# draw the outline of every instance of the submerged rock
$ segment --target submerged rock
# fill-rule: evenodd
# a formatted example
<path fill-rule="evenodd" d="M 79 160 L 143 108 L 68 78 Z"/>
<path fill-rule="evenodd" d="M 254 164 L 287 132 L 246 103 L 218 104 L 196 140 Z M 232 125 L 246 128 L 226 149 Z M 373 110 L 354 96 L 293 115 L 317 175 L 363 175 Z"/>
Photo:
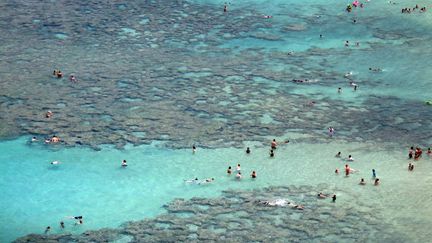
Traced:
<path fill-rule="evenodd" d="M 323 200 L 316 197 L 316 191 L 339 191 L 322 183 L 318 187 L 306 186 L 273 187 L 250 191 L 225 191 L 219 198 L 193 198 L 189 200 L 177 199 L 166 205 L 167 212 L 155 218 L 125 223 L 119 229 L 105 229 L 89 231 L 79 235 L 41 235 L 33 234 L 19 238 L 14 242 L 118 242 L 127 240 L 133 242 L 164 242 L 195 241 L 264 242 L 270 241 L 297 242 L 303 241 L 326 242 L 367 242 L 371 239 L 381 242 L 387 242 L 392 239 L 400 242 L 408 240 L 401 232 L 393 232 L 392 226 L 382 220 L 379 210 L 371 206 L 364 210 L 365 205 L 357 205 L 356 195 L 346 191 L 341 192 L 345 200 L 350 201 L 350 205 L 332 203 L 330 199 Z M 260 200 L 274 200 L 286 199 L 304 205 L 304 210 L 282 205 L 276 206 L 266 206 Z M 180 215 L 186 211 L 190 214 L 187 218 Z"/>

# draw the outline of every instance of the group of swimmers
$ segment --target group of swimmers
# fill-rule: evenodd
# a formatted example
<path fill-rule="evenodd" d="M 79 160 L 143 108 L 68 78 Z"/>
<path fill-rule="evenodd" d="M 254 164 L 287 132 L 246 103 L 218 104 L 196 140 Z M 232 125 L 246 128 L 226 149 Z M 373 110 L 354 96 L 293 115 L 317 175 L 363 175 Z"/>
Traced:
<path fill-rule="evenodd" d="M 47 144 L 52 143 L 60 143 L 61 141 L 59 137 L 55 135 L 54 135 L 50 138 L 45 138 L 44 142 Z M 39 140 L 36 136 L 32 137 L 30 141 L 33 143 L 35 143 L 39 141 Z"/>
<path fill-rule="evenodd" d="M 236 175 L 236 179 L 240 180 L 241 178 L 242 180 L 241 168 L 240 164 L 237 164 L 236 171 L 237 172 Z M 229 166 L 226 172 L 229 177 L 232 173 L 232 168 L 233 167 Z M 252 179 L 253 179 L 257 178 L 257 174 L 255 170 L 253 171 L 252 171 L 251 175 L 250 175 Z"/>
<path fill-rule="evenodd" d="M 420 9 L 419 12 L 426 12 L 426 7 L 422 7 L 420 8 L 416 3 L 415 7 L 411 8 L 405 8 L 401 9 L 401 13 L 410 13 L 416 10 L 416 9 Z"/>
<path fill-rule="evenodd" d="M 422 156 L 423 151 L 422 150 L 420 147 L 416 147 L 415 150 L 413 146 L 411 146 L 408 152 L 408 159 L 414 159 L 415 161 L 419 160 Z M 414 163 L 411 163 L 411 161 L 408 165 L 408 169 L 409 171 L 413 171 L 414 169 Z M 432 156 L 432 152 L 430 146 L 426 152 L 428 156 Z"/>
<path fill-rule="evenodd" d="M 345 175 L 347 178 L 350 174 L 354 173 L 359 172 L 359 171 L 352 168 L 347 164 L 345 164 Z M 381 179 L 377 178 L 376 171 L 375 169 L 372 169 L 372 177 L 374 180 L 374 184 L 375 186 L 379 185 L 380 181 L 380 180 Z M 347 159 L 345 160 L 350 162 L 354 161 L 354 158 L 351 156 L 353 155 L 349 155 Z M 366 183 L 364 179 L 365 178 L 361 178 L 359 185 L 365 185 Z M 341 152 L 339 152 L 334 156 L 337 158 L 341 158 L 342 155 Z M 335 170 L 335 174 L 338 175 L 340 171 L 339 170 L 337 167 Z"/>
<path fill-rule="evenodd" d="M 76 220 L 76 221 L 74 225 L 82 225 L 83 223 L 83 216 L 67 216 L 66 219 L 72 219 Z M 62 230 L 65 229 L 65 225 L 64 221 L 60 221 L 60 227 Z M 47 234 L 51 231 L 51 226 L 47 226 L 44 233 Z"/>
<path fill-rule="evenodd" d="M 419 160 L 417 159 L 421 158 L 423 152 L 421 148 L 420 147 L 416 147 L 414 151 L 414 147 L 413 146 L 409 148 L 408 158 L 410 159 Z M 428 148 L 427 153 L 430 156 L 432 153 L 431 148 Z"/>
<path fill-rule="evenodd" d="M 274 157 L 275 156 L 275 152 L 278 146 L 278 142 L 277 144 L 276 139 L 273 139 L 270 146 L 270 150 L 269 153 L 270 157 Z M 289 140 L 287 140 L 283 141 L 284 144 L 288 144 L 289 142 Z"/>
<path fill-rule="evenodd" d="M 53 76 L 59 79 L 63 78 L 63 74 L 59 69 L 58 71 L 57 69 L 53 71 Z M 71 74 L 69 77 L 69 79 L 70 81 L 76 83 L 74 82 L 78 82 L 78 81 L 75 75 Z"/>

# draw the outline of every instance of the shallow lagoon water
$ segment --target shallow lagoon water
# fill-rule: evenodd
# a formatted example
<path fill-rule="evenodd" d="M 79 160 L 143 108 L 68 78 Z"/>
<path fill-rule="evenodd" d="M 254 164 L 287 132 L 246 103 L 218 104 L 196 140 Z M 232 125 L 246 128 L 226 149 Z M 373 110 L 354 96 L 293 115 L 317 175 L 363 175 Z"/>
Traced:
<path fill-rule="evenodd" d="M 430 181 L 427 176 L 430 169 L 429 157 L 419 161 L 413 174 L 407 172 L 406 148 L 414 144 L 430 146 L 432 142 L 430 134 L 432 114 L 423 102 L 430 99 L 429 43 L 431 39 L 430 12 L 400 15 L 400 8 L 412 5 L 408 0 L 391 6 L 386 2 L 372 1 L 350 14 L 344 13 L 346 2 L 286 1 L 237 1 L 229 6 L 228 14 L 221 13 L 223 2 L 206 1 L 157 1 L 118 3 L 77 3 L 61 1 L 53 3 L 23 2 L 18 9 L 14 3 L 2 3 L 1 21 L 0 98 L 0 136 L 12 140 L 1 142 L 1 213 L 0 240 L 9 241 L 29 233 L 41 233 L 46 225 L 53 226 L 53 233 L 61 233 L 55 225 L 66 215 L 85 215 L 85 224 L 77 228 L 67 223 L 67 231 L 74 233 L 106 227 L 116 228 L 126 221 L 154 217 L 166 211 L 161 207 L 176 198 L 210 197 L 219 202 L 222 190 L 233 189 L 245 194 L 250 189 L 274 186 L 327 184 L 330 191 L 338 193 L 338 205 L 357 207 L 352 197 L 358 194 L 358 201 L 382 212 L 382 221 L 396 232 L 401 232 L 412 241 L 428 241 L 431 209 L 428 204 Z M 344 164 L 333 157 L 338 150 L 357 158 L 352 167 L 360 170 L 360 174 L 347 178 L 333 175 L 334 169 Z M 251 170 L 257 170 L 259 178 L 254 182 L 247 178 L 239 182 L 225 176 L 226 167 L 240 162 L 247 176 Z M 50 136 L 54 134 L 64 138 L 66 146 L 25 145 L 29 135 Z M 275 159 L 268 159 L 267 144 L 273 137 L 288 138 L 293 142 L 278 150 Z M 369 181 L 371 168 L 376 168 L 383 184 L 378 187 L 356 185 L 361 176 Z M 50 69 L 59 68 L 67 75 L 74 73 L 80 81 L 76 84 L 50 77 Z M 185 185 L 182 179 L 216 177 L 215 184 L 202 186 Z M 330 141 L 324 131 L 327 126 L 336 126 L 337 137 Z M 243 141 L 253 141 L 253 154 L 247 157 L 242 150 L 250 143 Z M 54 111 L 55 119 L 45 120 L 42 113 L 50 109 Z M 359 41 L 361 46 L 344 47 L 344 40 Z M 296 84 L 290 80 L 306 78 L 315 82 Z M 122 158 L 130 161 L 127 169 L 118 168 Z M 355 93 L 347 83 L 354 80 L 360 87 Z M 55 169 L 48 164 L 53 160 L 60 160 L 62 165 Z M 190 149 L 193 143 L 199 146 L 198 154 L 192 155 Z M 382 67 L 384 72 L 369 72 L 368 67 Z M 317 102 L 313 107 L 306 105 L 311 99 Z M 344 79 L 344 74 L 351 71 L 353 76 Z M 335 93 L 338 87 L 344 88 L 342 94 Z M 260 18 L 268 14 L 274 15 L 272 19 Z"/>
<path fill-rule="evenodd" d="M 199 149 L 195 155 L 189 150 L 170 150 L 152 145 L 135 147 L 128 146 L 122 151 L 114 149 L 108 146 L 99 151 L 83 148 L 73 148 L 56 151 L 36 145 L 25 145 L 25 138 L 1 143 L 1 149 L 10 151 L 1 155 L 3 176 L 0 184 L 3 197 L 1 202 L 2 218 L 2 239 L 8 241 L 30 232 L 41 233 L 46 225 L 52 225 L 54 234 L 67 232 L 78 233 L 88 230 L 109 227 L 114 228 L 127 221 L 153 217 L 164 212 L 162 206 L 177 198 L 207 197 L 212 198 L 217 197 L 224 190 L 247 190 L 272 186 L 297 185 L 312 185 L 327 184 L 331 190 L 325 193 L 336 193 L 338 197 L 337 203 L 347 206 L 358 202 L 345 199 L 343 191 L 348 191 L 357 196 L 359 201 L 365 202 L 374 209 L 379 209 L 384 217 L 381 222 L 390 223 L 397 231 L 413 224 L 419 224 L 416 232 L 428 227 L 432 210 L 427 200 L 431 195 L 427 188 L 430 182 L 427 178 L 432 166 L 432 158 L 426 158 L 418 162 L 414 172 L 407 172 L 407 161 L 400 151 L 382 151 L 377 144 L 366 144 L 362 143 L 340 144 L 336 140 L 321 144 L 307 144 L 292 142 L 277 149 L 275 158 L 269 158 L 267 148 L 251 146 L 252 152 L 249 156 L 239 149 Z M 343 174 L 343 167 L 346 162 L 334 157 L 335 151 L 341 150 L 344 158 L 351 153 L 356 160 L 349 165 L 360 172 L 347 178 Z M 224 173 L 229 165 L 235 168 L 236 163 L 240 163 L 244 177 L 240 182 Z M 185 179 L 215 177 L 215 183 L 204 185 L 193 185 L 182 182 Z M 85 225 L 73 226 L 73 221 L 64 218 L 73 215 L 84 215 Z M 379 187 L 372 186 L 371 168 L 375 168 L 382 183 Z M 252 170 L 256 170 L 259 176 L 255 181 L 248 176 Z M 63 219 L 66 223 L 66 231 L 59 230 L 58 223 Z M 125 169 L 120 167 L 121 159 L 127 159 L 129 166 Z M 358 185 L 360 178 L 366 178 L 367 186 Z M 52 160 L 62 161 L 59 166 L 49 165 Z M 340 175 L 333 174 L 336 167 L 342 171 Z"/>

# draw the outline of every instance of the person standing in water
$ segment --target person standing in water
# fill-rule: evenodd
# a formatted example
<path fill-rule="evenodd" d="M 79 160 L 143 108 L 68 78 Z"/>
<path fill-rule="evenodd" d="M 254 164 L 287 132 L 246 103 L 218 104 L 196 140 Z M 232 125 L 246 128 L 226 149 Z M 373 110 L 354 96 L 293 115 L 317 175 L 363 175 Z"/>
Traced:
<path fill-rule="evenodd" d="M 277 143 L 275 139 L 273 139 L 273 141 L 271 143 L 271 148 L 272 150 L 276 150 L 277 146 Z"/>
<path fill-rule="evenodd" d="M 348 164 L 345 165 L 345 170 L 346 176 L 349 176 L 351 168 L 350 170 L 350 168 Z"/>
<path fill-rule="evenodd" d="M 255 179 L 257 176 L 255 171 L 253 171 L 251 175 L 251 178 Z"/>
<path fill-rule="evenodd" d="M 127 167 L 127 161 L 125 160 L 123 160 L 121 164 L 122 167 L 125 168 Z"/>
<path fill-rule="evenodd" d="M 409 156 L 408 154 L 409 159 L 412 159 L 413 157 L 414 151 L 414 147 L 410 147 L 409 152 Z"/>
<path fill-rule="evenodd" d="M 328 133 L 330 137 L 333 137 L 335 130 L 333 127 L 329 127 L 328 129 Z"/>
<path fill-rule="evenodd" d="M 376 178 L 376 173 L 375 169 L 372 169 L 372 177 L 375 178 Z"/>
<path fill-rule="evenodd" d="M 250 154 L 251 152 L 250 148 L 248 147 L 247 146 L 246 153 L 246 154 Z"/>
<path fill-rule="evenodd" d="M 336 194 L 333 194 L 332 198 L 332 202 L 335 202 L 336 200 Z"/>
<path fill-rule="evenodd" d="M 192 147 L 192 153 L 195 154 L 196 152 L 196 146 L 194 144 Z"/>

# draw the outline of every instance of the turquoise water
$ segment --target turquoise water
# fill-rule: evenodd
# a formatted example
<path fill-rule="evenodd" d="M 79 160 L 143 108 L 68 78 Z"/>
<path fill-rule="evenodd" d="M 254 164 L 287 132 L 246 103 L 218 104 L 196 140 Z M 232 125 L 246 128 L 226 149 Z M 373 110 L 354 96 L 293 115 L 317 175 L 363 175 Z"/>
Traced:
<path fill-rule="evenodd" d="M 428 158 L 416 163 L 415 172 L 409 173 L 406 168 L 405 152 L 380 150 L 376 144 L 357 143 L 341 144 L 336 141 L 326 144 L 312 144 L 293 143 L 283 145 L 277 150 L 275 158 L 269 158 L 267 149 L 252 147 L 251 155 L 246 155 L 242 149 L 199 149 L 195 155 L 189 150 L 171 150 L 150 146 L 128 147 L 121 151 L 106 147 L 99 151 L 82 148 L 65 149 L 54 151 L 34 145 L 25 145 L 25 138 L 1 143 L 1 150 L 9 152 L 1 155 L 1 171 L 4 172 L 1 178 L 0 189 L 3 195 L 1 203 L 2 239 L 8 241 L 30 232 L 43 233 L 44 227 L 50 225 L 55 233 L 69 232 L 76 233 L 103 227 L 115 227 L 126 221 L 151 217 L 163 212 L 161 206 L 176 198 L 207 197 L 215 197 L 224 189 L 251 189 L 274 185 L 314 185 L 326 183 L 340 190 L 348 190 L 358 194 L 358 199 L 367 201 L 380 210 L 386 217 L 383 221 L 390 222 L 400 229 L 407 227 L 415 222 L 422 222 L 423 226 L 419 225 L 418 231 L 429 226 L 432 209 L 427 200 L 430 196 L 428 189 L 428 173 L 432 168 L 432 158 Z M 341 159 L 334 158 L 335 151 L 341 150 L 344 158 L 351 153 L 356 160 L 349 165 L 360 172 L 347 178 L 342 175 L 345 162 Z M 224 173 L 229 165 L 235 168 L 236 163 L 240 163 L 244 177 L 240 182 Z M 184 184 L 183 179 L 196 178 L 205 178 L 215 177 L 214 183 L 203 185 Z M 76 226 L 64 217 L 83 215 L 85 224 Z M 371 169 L 375 168 L 382 183 L 379 187 L 372 186 Z M 338 202 L 345 204 L 355 203 L 344 199 L 343 193 L 338 193 Z M 248 177 L 252 170 L 257 171 L 258 177 L 255 181 Z M 359 178 L 365 178 L 368 186 L 358 186 Z M 66 229 L 62 230 L 57 226 L 61 220 L 66 221 Z M 129 164 L 127 168 L 121 168 L 120 161 L 125 158 Z M 55 160 L 61 161 L 60 165 L 54 166 L 49 163 Z M 341 175 L 334 175 L 335 168 L 341 169 Z M 400 207 L 401 202 L 417 207 Z"/>
<path fill-rule="evenodd" d="M 431 160 L 427 155 L 418 161 L 414 172 L 408 172 L 406 155 L 408 146 L 432 147 L 432 111 L 423 101 L 431 99 L 430 45 L 432 38 L 430 10 L 425 13 L 400 14 L 400 9 L 414 4 L 409 1 L 400 1 L 395 6 L 385 1 L 372 1 L 348 14 L 344 10 L 349 1 L 273 1 L 255 0 L 231 2 L 228 13 L 222 13 L 224 1 L 197 0 L 193 1 L 130 1 L 123 3 L 97 3 L 58 1 L 47 3 L 28 1 L 16 3 L 1 3 L 0 24 L 0 137 L 5 140 L 0 142 L 0 241 L 8 242 L 30 233 L 42 233 L 49 224 L 53 233 L 71 232 L 76 234 L 105 227 L 117 228 L 124 222 L 154 217 L 165 212 L 162 206 L 176 198 L 217 197 L 226 189 L 247 190 L 272 186 L 328 184 L 338 195 L 338 203 L 355 207 L 355 203 L 344 197 L 344 190 L 358 195 L 358 200 L 382 212 L 382 221 L 391 225 L 394 231 L 402 232 L 413 242 L 427 242 L 430 236 L 432 208 L 429 204 Z M 352 167 L 361 171 L 347 178 L 333 174 L 336 167 L 342 171 L 345 162 L 333 157 L 339 151 L 355 158 Z M 30 136 L 51 137 L 54 133 L 64 140 L 63 145 L 27 144 Z M 279 147 L 274 158 L 268 157 L 268 143 L 275 137 L 279 140 L 290 139 L 292 143 Z M 225 174 L 227 167 L 241 163 L 245 178 L 239 181 Z M 206 185 L 188 185 L 182 180 L 214 177 L 216 182 Z M 370 170 L 375 168 L 383 184 L 373 188 Z M 65 216 L 84 215 L 84 225 L 76 226 Z M 55 68 L 61 68 L 67 78 L 59 80 L 49 76 Z M 336 138 L 330 139 L 325 135 L 328 126 L 336 127 Z M 54 119 L 47 120 L 42 115 L 48 110 L 54 111 Z M 80 82 L 72 83 L 67 80 L 69 74 L 75 74 Z M 258 178 L 252 181 L 248 176 L 252 170 L 257 170 Z M 310 79 L 310 83 L 292 83 L 292 79 Z M 356 185 L 362 176 L 367 180 L 368 186 Z M 349 85 L 350 79 L 360 86 L 356 92 Z M 57 226 L 62 219 L 67 223 L 64 231 Z M 119 167 L 123 158 L 128 161 L 128 168 Z M 252 148 L 251 156 L 243 153 L 247 145 Z M 190 148 L 195 143 L 199 151 L 193 155 Z M 427 1 L 418 1 L 419 6 L 431 7 Z M 380 68 L 383 72 L 370 72 L 369 67 Z M 62 161 L 58 167 L 49 163 L 55 160 Z M 272 19 L 264 19 L 261 15 L 273 15 Z M 343 93 L 337 94 L 337 87 L 342 87 Z M 317 103 L 313 106 L 307 104 L 312 100 Z M 352 44 L 344 47 L 346 39 Z"/>

